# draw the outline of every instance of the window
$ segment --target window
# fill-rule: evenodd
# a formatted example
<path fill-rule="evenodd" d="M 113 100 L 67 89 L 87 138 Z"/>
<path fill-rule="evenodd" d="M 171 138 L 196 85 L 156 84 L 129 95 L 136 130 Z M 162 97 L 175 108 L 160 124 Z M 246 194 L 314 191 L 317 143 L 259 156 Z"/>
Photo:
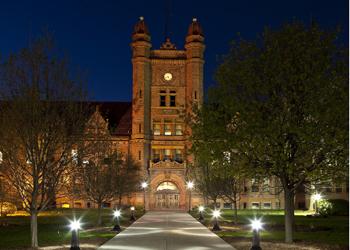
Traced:
<path fill-rule="evenodd" d="M 166 121 L 164 125 L 164 135 L 168 135 L 166 136 L 171 135 L 172 135 L 171 127 L 171 123 L 168 121 Z"/>
<path fill-rule="evenodd" d="M 160 105 L 161 107 L 165 107 L 166 105 L 166 91 L 160 91 Z"/>
<path fill-rule="evenodd" d="M 271 209 L 271 202 L 264 202 L 263 204 L 263 208 L 266 209 Z"/>
<path fill-rule="evenodd" d="M 194 99 L 197 100 L 197 91 L 194 91 Z"/>
<path fill-rule="evenodd" d="M 160 161 L 160 150 L 158 149 L 153 149 L 153 162 L 155 163 Z"/>
<path fill-rule="evenodd" d="M 224 209 L 232 209 L 232 203 L 224 203 L 223 206 Z"/>
<path fill-rule="evenodd" d="M 280 202 L 278 200 L 275 204 L 276 208 L 275 206 L 276 209 L 280 209 Z"/>
<path fill-rule="evenodd" d="M 182 161 L 182 153 L 181 149 L 175 149 L 175 161 L 180 162 L 178 163 L 182 163 L 183 159 Z"/>
<path fill-rule="evenodd" d="M 341 193 L 342 191 L 342 187 L 336 187 L 335 189 L 336 193 Z"/>
<path fill-rule="evenodd" d="M 182 124 L 176 124 L 175 130 L 175 134 L 178 135 L 182 135 L 183 134 L 182 129 Z"/>
<path fill-rule="evenodd" d="M 139 98 L 142 99 L 142 90 L 139 90 Z"/>
<path fill-rule="evenodd" d="M 175 107 L 176 105 L 176 91 L 170 91 L 170 107 Z"/>
<path fill-rule="evenodd" d="M 166 160 L 171 160 L 171 150 L 169 149 L 164 149 L 164 154 L 163 159 Z"/>
<path fill-rule="evenodd" d="M 263 183 L 263 192 L 269 192 L 270 190 L 270 182 L 269 178 L 264 178 Z"/>
<path fill-rule="evenodd" d="M 256 179 L 252 179 L 251 182 L 251 192 L 259 192 L 259 188 L 258 181 Z"/>
<path fill-rule="evenodd" d="M 161 127 L 160 123 L 156 123 L 153 125 L 153 129 L 154 135 L 160 135 L 161 133 Z"/>
<path fill-rule="evenodd" d="M 251 208 L 254 209 L 259 209 L 260 207 L 260 203 L 258 202 L 252 202 L 251 204 Z"/>
<path fill-rule="evenodd" d="M 171 95 L 170 98 L 170 105 L 171 107 L 175 107 L 176 105 L 176 96 L 175 95 Z"/>
<path fill-rule="evenodd" d="M 141 151 L 138 151 L 138 157 L 140 161 L 141 159 Z"/>
<path fill-rule="evenodd" d="M 139 133 L 143 132 L 142 131 L 142 125 L 140 123 L 138 127 Z"/>

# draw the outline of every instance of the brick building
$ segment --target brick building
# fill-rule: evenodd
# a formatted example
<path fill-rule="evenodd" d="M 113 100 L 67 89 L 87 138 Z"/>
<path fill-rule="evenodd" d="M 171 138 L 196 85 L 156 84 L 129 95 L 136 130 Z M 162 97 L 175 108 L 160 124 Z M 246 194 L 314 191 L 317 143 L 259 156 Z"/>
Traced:
<path fill-rule="evenodd" d="M 190 131 L 185 122 L 185 115 L 190 113 L 194 104 L 200 105 L 203 100 L 203 73 L 205 44 L 202 30 L 198 21 L 194 18 L 189 26 L 183 50 L 177 49 L 168 37 L 159 49 L 152 49 L 151 36 L 143 18 L 142 16 L 133 29 L 131 46 L 132 52 L 132 102 L 97 102 L 92 104 L 97 107 L 91 118 L 97 125 L 97 129 L 102 130 L 109 134 L 114 146 L 125 155 L 129 155 L 142 166 L 141 178 L 148 183 L 147 189 L 124 198 L 124 204 L 143 205 L 145 200 L 147 210 L 186 210 L 189 206 L 189 198 L 191 198 L 191 205 L 195 206 L 204 202 L 202 197 L 194 192 L 190 194 L 186 187 L 188 168 L 193 159 L 188 153 Z M 245 190 L 239 201 L 239 209 L 278 209 L 283 208 L 283 194 L 268 186 L 275 186 L 274 178 L 268 178 L 262 181 L 247 180 L 244 186 Z M 88 207 L 95 206 L 88 201 L 69 199 L 65 198 L 58 199 L 57 206 L 76 207 Z M 311 203 L 310 196 L 303 190 L 296 195 L 296 208 L 309 208 Z M 338 187 L 336 196 L 347 200 L 348 192 L 348 187 L 343 186 L 341 191 Z M 231 208 L 232 204 L 220 200 L 220 208 Z M 332 198 L 332 194 L 327 192 L 327 197 Z"/>

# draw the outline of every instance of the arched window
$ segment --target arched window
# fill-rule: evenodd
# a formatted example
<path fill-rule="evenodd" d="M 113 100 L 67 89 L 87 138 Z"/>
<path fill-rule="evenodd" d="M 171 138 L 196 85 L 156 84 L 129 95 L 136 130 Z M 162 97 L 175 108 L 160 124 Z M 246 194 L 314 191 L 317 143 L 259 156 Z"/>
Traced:
<path fill-rule="evenodd" d="M 172 190 L 177 191 L 178 189 L 176 185 L 174 183 L 170 182 L 163 182 L 157 187 L 157 191 L 166 190 Z"/>

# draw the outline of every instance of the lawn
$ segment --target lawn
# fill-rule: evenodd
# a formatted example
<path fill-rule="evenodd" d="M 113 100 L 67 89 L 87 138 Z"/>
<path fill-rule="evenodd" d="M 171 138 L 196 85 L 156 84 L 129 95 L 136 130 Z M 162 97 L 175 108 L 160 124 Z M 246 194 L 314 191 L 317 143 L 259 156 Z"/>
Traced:
<path fill-rule="evenodd" d="M 348 249 L 349 241 L 349 220 L 347 216 L 335 216 L 324 218 L 307 217 L 308 212 L 296 211 L 295 221 L 296 229 L 294 237 L 296 242 L 300 242 L 314 244 L 323 244 L 336 246 L 341 249 Z M 231 238 L 251 239 L 252 233 L 249 224 L 251 219 L 256 218 L 260 218 L 264 224 L 264 230 L 261 231 L 261 237 L 262 241 L 271 241 L 284 242 L 284 216 L 282 210 L 240 210 L 238 213 L 238 225 L 232 224 L 233 210 L 222 210 L 222 212 L 220 220 L 223 230 L 217 233 L 220 236 L 227 240 Z M 211 226 L 211 212 L 206 209 L 205 218 L 205 223 L 207 226 Z M 198 217 L 197 213 L 193 212 L 192 214 L 194 217 Z"/>
<path fill-rule="evenodd" d="M 81 218 L 82 226 L 82 230 L 80 230 L 80 244 L 89 243 L 95 245 L 99 245 L 116 235 L 116 233 L 110 230 L 114 226 L 113 213 L 112 209 L 102 209 L 102 217 L 103 223 L 102 227 L 96 228 L 95 224 L 97 220 L 97 209 L 59 209 L 57 210 L 44 212 L 39 215 L 38 220 L 38 232 L 39 246 L 51 246 L 56 245 L 69 244 L 71 239 L 71 235 L 69 227 L 69 220 L 76 218 Z M 0 249 L 9 249 L 20 248 L 24 249 L 30 247 L 30 217 L 23 213 L 19 213 L 15 216 L 0 217 Z M 130 216 L 128 209 L 122 212 L 121 224 L 122 228 L 130 224 L 129 220 Z M 136 217 L 139 218 L 143 211 L 136 211 Z"/>

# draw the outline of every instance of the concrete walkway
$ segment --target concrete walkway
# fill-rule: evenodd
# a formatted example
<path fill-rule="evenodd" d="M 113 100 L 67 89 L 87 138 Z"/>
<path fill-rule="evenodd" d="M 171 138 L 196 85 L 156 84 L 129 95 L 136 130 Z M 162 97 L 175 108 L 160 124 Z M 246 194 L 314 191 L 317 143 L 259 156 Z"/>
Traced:
<path fill-rule="evenodd" d="M 234 250 L 234 248 L 228 244 L 215 234 L 213 233 L 188 214 L 181 212 L 147 212 L 146 214 L 125 230 L 97 249 L 104 250 L 172 250 L 224 250 Z"/>

